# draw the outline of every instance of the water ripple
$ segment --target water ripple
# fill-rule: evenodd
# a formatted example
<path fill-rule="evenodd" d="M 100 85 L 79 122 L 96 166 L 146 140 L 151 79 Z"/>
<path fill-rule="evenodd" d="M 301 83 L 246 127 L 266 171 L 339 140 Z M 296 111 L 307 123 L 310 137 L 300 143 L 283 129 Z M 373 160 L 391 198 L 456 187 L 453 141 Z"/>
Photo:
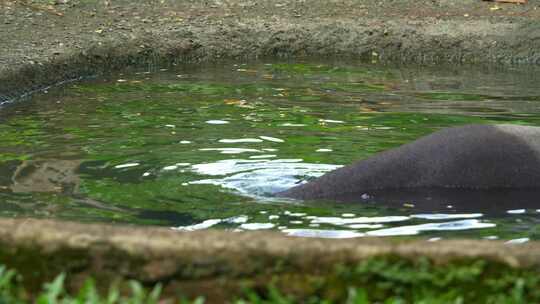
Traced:
<path fill-rule="evenodd" d="M 217 142 L 224 143 L 258 143 L 263 142 L 263 140 L 254 138 L 244 138 L 240 139 L 221 139 Z"/>
<path fill-rule="evenodd" d="M 430 220 L 442 220 L 457 219 L 474 218 L 478 218 L 483 216 L 483 214 L 482 213 L 462 214 L 451 214 L 437 213 L 435 214 L 416 214 L 409 216 L 412 218 L 416 218 Z"/>
<path fill-rule="evenodd" d="M 336 165 L 321 164 L 303 163 L 301 159 L 287 159 L 265 160 L 230 159 L 209 163 L 192 165 L 191 170 L 201 175 L 222 176 L 222 178 L 206 179 L 191 182 L 191 184 L 209 184 L 221 186 L 221 187 L 235 190 L 247 196 L 268 196 L 273 194 L 290 188 L 302 182 L 301 177 L 318 177 L 329 171 L 341 167 Z"/>
<path fill-rule="evenodd" d="M 310 223 L 327 224 L 339 225 L 356 224 L 364 224 L 381 223 L 385 223 L 405 221 L 411 218 L 407 216 L 384 216 L 382 217 L 359 217 L 351 218 L 329 217 L 315 217 Z"/>
<path fill-rule="evenodd" d="M 383 229 L 370 231 L 366 232 L 366 235 L 371 236 L 390 236 L 411 235 L 415 235 L 421 232 L 426 231 L 447 231 L 464 230 L 485 228 L 489 228 L 497 226 L 493 223 L 486 223 L 476 219 L 470 219 L 466 220 L 453 221 L 440 223 L 431 223 L 416 225 L 403 226 Z"/>
<path fill-rule="evenodd" d="M 284 229 L 282 230 L 286 235 L 293 236 L 302 237 L 325 238 L 352 238 L 361 237 L 365 234 L 349 230 L 333 230 L 311 229 Z"/>

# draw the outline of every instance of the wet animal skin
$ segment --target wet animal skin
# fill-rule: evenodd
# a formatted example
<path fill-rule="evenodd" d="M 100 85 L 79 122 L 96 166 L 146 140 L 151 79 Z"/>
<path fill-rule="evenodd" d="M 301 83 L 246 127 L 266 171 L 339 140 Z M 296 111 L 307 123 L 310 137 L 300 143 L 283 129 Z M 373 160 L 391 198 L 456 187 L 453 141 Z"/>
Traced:
<path fill-rule="evenodd" d="M 399 193 L 400 188 L 405 192 L 441 189 L 445 192 L 452 190 L 478 190 L 484 192 L 492 192 L 523 190 L 540 190 L 540 127 L 509 125 L 467 125 L 459 127 L 446 128 L 396 148 L 382 152 L 368 158 L 330 172 L 308 183 L 294 187 L 277 195 L 280 196 L 301 199 L 358 200 L 367 198 L 365 194 L 390 192 Z"/>

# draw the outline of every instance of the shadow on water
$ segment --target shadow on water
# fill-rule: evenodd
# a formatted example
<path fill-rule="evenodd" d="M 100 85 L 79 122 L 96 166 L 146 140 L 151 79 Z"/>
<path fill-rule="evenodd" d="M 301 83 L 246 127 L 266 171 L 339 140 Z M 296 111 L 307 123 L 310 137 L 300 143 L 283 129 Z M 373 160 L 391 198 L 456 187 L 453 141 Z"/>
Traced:
<path fill-rule="evenodd" d="M 138 212 L 137 217 L 144 220 L 150 220 L 163 222 L 167 225 L 172 226 L 180 226 L 191 225 L 195 223 L 196 221 L 191 214 L 187 213 L 182 213 L 174 211 L 150 210 L 143 210 Z"/>
<path fill-rule="evenodd" d="M 536 210 L 540 208 L 540 190 L 536 189 L 500 189 L 478 190 L 447 188 L 418 188 L 414 189 L 392 189 L 362 192 L 363 193 L 353 193 L 343 196 L 332 198 L 336 201 L 352 204 L 368 204 L 381 205 L 394 208 L 407 208 L 414 212 L 421 212 L 442 213 L 446 212 L 469 213 L 482 213 L 487 216 L 507 216 L 509 210 L 524 209 Z"/>

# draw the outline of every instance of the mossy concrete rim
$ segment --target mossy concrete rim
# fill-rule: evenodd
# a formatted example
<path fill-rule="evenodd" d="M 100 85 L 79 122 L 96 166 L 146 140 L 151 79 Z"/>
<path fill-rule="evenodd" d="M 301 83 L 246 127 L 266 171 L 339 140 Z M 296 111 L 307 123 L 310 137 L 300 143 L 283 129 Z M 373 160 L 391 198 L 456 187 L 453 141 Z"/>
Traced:
<path fill-rule="evenodd" d="M 165 228 L 102 224 L 87 224 L 54 220 L 30 219 L 0 219 L 0 263 L 17 270 L 23 276 L 25 285 L 31 292 L 39 291 L 43 283 L 51 280 L 60 273 L 68 274 L 68 288 L 76 291 L 88 277 L 94 278 L 100 287 L 105 289 L 112 284 L 131 279 L 137 280 L 148 286 L 158 283 L 164 284 L 165 294 L 180 296 L 208 296 L 209 302 L 221 303 L 226 298 L 239 295 L 246 286 L 267 285 L 275 279 L 288 280 L 295 276 L 300 283 L 309 278 L 330 278 L 339 267 L 353 269 L 357 265 L 377 259 L 418 263 L 428 261 L 435 267 L 452 267 L 456 265 L 471 265 L 479 261 L 496 269 L 512 269 L 534 273 L 540 272 L 540 242 L 511 245 L 501 241 L 471 240 L 442 240 L 434 243 L 423 240 L 399 240 L 372 238 L 341 239 L 330 239 L 290 237 L 277 232 L 236 232 L 217 230 L 209 230 L 194 232 L 180 232 Z"/>
<path fill-rule="evenodd" d="M 310 269 L 315 265 L 322 268 L 339 263 L 352 263 L 376 256 L 393 255 L 409 259 L 425 257 L 437 264 L 443 264 L 462 259 L 483 259 L 505 264 L 511 267 L 540 269 L 540 243 L 534 241 L 523 244 L 507 244 L 502 241 L 470 240 L 442 240 L 434 243 L 423 240 L 398 240 L 374 238 L 333 239 L 289 237 L 277 232 L 234 232 L 218 230 L 209 230 L 194 232 L 180 232 L 160 227 L 144 227 L 127 225 L 87 224 L 54 220 L 29 219 L 0 219 L 0 241 L 4 264 L 18 257 L 18 252 L 31 249 L 36 259 L 54 256 L 62 256 L 64 252 L 78 252 L 77 259 L 85 260 L 89 268 L 96 266 L 118 270 L 127 269 L 139 278 L 152 280 L 181 273 L 190 278 L 212 276 L 224 273 L 242 275 L 248 275 L 266 268 L 273 268 L 280 261 L 295 269 Z M 48 265 L 51 269 L 64 267 L 69 261 L 58 259 L 59 265 Z M 104 263 L 106 256 L 116 256 L 117 260 Z M 126 268 L 126 264 L 133 264 Z"/>

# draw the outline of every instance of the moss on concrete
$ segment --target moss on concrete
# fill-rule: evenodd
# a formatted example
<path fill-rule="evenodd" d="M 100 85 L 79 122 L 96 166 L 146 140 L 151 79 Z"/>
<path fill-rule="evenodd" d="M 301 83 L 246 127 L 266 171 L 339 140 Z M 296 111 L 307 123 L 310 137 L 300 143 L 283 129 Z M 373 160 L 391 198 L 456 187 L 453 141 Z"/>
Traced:
<path fill-rule="evenodd" d="M 246 287 L 258 290 L 272 283 L 285 292 L 302 297 L 312 294 L 330 293 L 337 287 L 343 295 L 343 289 L 349 282 L 358 281 L 360 285 L 370 287 L 382 280 L 403 280 L 399 276 L 393 279 L 388 271 L 382 278 L 378 273 L 367 279 L 357 273 L 366 263 L 384 272 L 384 265 L 395 265 L 394 273 L 398 274 L 400 267 L 411 269 L 441 269 L 454 268 L 458 265 L 481 265 L 482 272 L 494 277 L 507 273 L 537 273 L 540 268 L 540 245 L 534 242 L 520 245 L 507 245 L 501 242 L 489 241 L 443 241 L 435 243 L 423 241 L 390 241 L 373 238 L 340 240 L 293 238 L 270 232 L 235 233 L 223 231 L 177 232 L 162 228 L 149 228 L 92 224 L 82 224 L 58 221 L 27 219 L 1 219 L 0 224 L 0 262 L 18 270 L 25 278 L 30 289 L 34 291 L 44 282 L 50 280 L 60 272 L 68 273 L 68 287 L 74 289 L 79 288 L 86 277 L 93 276 L 101 288 L 105 288 L 116 280 L 135 279 L 147 284 L 163 283 L 166 294 L 194 296 L 204 294 L 210 299 L 228 298 L 237 294 Z"/>

